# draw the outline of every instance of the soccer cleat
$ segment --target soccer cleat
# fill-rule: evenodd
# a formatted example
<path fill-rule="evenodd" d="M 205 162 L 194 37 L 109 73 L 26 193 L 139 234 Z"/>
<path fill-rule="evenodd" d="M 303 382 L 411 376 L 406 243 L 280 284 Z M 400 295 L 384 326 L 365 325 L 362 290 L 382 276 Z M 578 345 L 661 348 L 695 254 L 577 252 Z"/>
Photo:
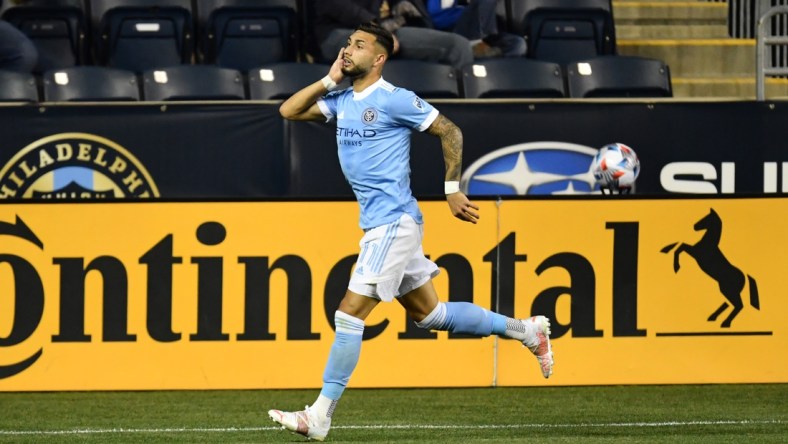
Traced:
<path fill-rule="evenodd" d="M 273 409 L 268 411 L 269 417 L 275 422 L 281 425 L 283 429 L 300 434 L 310 439 L 318 441 L 323 441 L 327 435 L 330 427 L 330 419 L 321 422 L 311 411 L 309 406 L 306 406 L 305 410 L 294 412 L 285 412 Z"/>
<path fill-rule="evenodd" d="M 544 316 L 534 316 L 528 319 L 520 321 L 534 332 L 535 336 L 529 341 L 524 339 L 523 345 L 527 347 L 536 357 L 540 365 L 544 377 L 549 378 L 552 373 L 553 362 L 553 354 L 551 349 L 551 345 L 549 337 L 550 333 L 550 322 L 548 318 Z"/>

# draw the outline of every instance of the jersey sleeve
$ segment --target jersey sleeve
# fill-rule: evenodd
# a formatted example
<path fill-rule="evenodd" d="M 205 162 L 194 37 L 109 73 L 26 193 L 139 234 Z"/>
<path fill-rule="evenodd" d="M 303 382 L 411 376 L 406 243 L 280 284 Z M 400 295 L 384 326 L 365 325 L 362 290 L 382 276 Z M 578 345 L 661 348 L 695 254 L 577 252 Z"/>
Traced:
<path fill-rule="evenodd" d="M 320 110 L 326 118 L 326 122 L 330 122 L 336 118 L 337 106 L 339 91 L 334 91 L 336 92 L 331 92 L 320 98 L 316 102 Z"/>
<path fill-rule="evenodd" d="M 398 89 L 394 94 L 390 104 L 389 111 L 394 121 L 403 125 L 417 130 L 421 132 L 427 129 L 437 117 L 439 113 L 432 105 L 419 97 L 414 92 L 404 89 Z"/>

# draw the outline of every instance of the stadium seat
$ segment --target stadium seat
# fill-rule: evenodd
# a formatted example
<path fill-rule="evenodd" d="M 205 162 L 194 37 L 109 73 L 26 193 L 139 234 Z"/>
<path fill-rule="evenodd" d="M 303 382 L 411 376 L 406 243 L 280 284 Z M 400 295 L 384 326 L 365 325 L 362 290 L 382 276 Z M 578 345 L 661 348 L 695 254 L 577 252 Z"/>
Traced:
<path fill-rule="evenodd" d="M 499 24 L 503 24 L 505 27 L 509 25 L 506 23 L 508 12 L 507 13 L 508 4 L 508 0 L 497 0 L 496 9 L 496 14 L 498 18 Z"/>
<path fill-rule="evenodd" d="M 200 43 L 204 63 L 245 71 L 269 63 L 297 60 L 300 36 L 298 10 L 296 0 L 197 0 Z"/>
<path fill-rule="evenodd" d="M 460 96 L 457 74 L 453 67 L 437 63 L 415 60 L 395 59 L 387 62 L 383 70 L 383 78 L 394 85 L 411 90 L 421 97 L 426 98 L 459 98 Z"/>
<path fill-rule="evenodd" d="M 90 66 L 81 66 L 48 71 L 42 75 L 44 100 L 57 102 L 70 101 L 135 101 L 140 100 L 140 92 L 137 77 L 133 72 L 106 67 Z"/>
<path fill-rule="evenodd" d="M 34 72 L 39 73 L 52 69 L 68 67 L 87 63 L 87 46 L 86 42 L 87 28 L 87 21 L 83 0 L 29 0 L 24 2 L 17 2 L 5 1 L 0 12 L 2 18 L 15 26 L 28 36 L 38 50 L 39 59 Z"/>
<path fill-rule="evenodd" d="M 501 58 L 480 60 L 463 68 L 462 73 L 463 77 L 464 97 L 469 98 L 561 98 L 566 96 L 561 66 L 555 63 L 523 58 Z"/>
<path fill-rule="evenodd" d="M 299 0 L 299 12 L 301 27 L 301 36 L 302 54 L 305 58 L 308 56 L 317 61 L 321 58 L 319 47 L 319 41 L 313 33 L 316 21 L 316 9 L 315 2 L 319 0 Z"/>
<path fill-rule="evenodd" d="M 182 65 L 167 68 L 148 70 L 143 73 L 143 92 L 145 101 L 198 100 L 243 100 L 246 98 L 242 73 L 236 70 L 207 65 Z"/>
<path fill-rule="evenodd" d="M 672 88 L 669 67 L 661 60 L 630 56 L 622 56 L 602 56 L 572 63 L 567 66 L 567 77 L 569 96 L 575 98 L 604 97 L 672 97 Z"/>
<path fill-rule="evenodd" d="M 616 53 L 615 31 L 611 4 L 611 0 L 509 0 L 509 31 L 526 37 L 528 44 L 527 57 L 564 64 L 581 59 Z"/>
<path fill-rule="evenodd" d="M 191 0 L 91 0 L 91 14 L 95 37 L 98 63 L 107 66 L 130 70 L 138 73 L 149 69 L 190 63 L 193 55 L 193 19 L 191 11 Z"/>
<path fill-rule="evenodd" d="M 283 62 L 261 66 L 248 72 L 249 88 L 249 97 L 253 100 L 273 100 L 286 99 L 294 93 L 327 75 L 330 66 L 326 65 L 294 62 Z"/>
<path fill-rule="evenodd" d="M 22 73 L 0 70 L 0 102 L 35 102 L 39 101 L 38 90 L 35 75 L 28 73 Z"/>

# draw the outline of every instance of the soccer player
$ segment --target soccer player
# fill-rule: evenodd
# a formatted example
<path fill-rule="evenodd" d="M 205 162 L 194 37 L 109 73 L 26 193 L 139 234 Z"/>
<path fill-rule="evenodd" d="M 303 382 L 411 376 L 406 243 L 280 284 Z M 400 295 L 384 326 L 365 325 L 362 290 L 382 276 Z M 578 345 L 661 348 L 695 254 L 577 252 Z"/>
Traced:
<path fill-rule="evenodd" d="M 520 320 L 506 317 L 469 302 L 440 302 L 430 279 L 439 274 L 437 265 L 425 257 L 422 250 L 422 215 L 410 189 L 409 170 L 410 132 L 414 129 L 427 132 L 440 138 L 446 168 L 445 193 L 451 213 L 462 221 L 476 223 L 479 218 L 478 207 L 459 190 L 463 134 L 455 124 L 411 91 L 393 86 L 382 78 L 382 69 L 392 50 L 393 41 L 391 33 L 376 24 L 363 24 L 352 33 L 329 70 L 328 75 L 294 94 L 280 106 L 282 117 L 293 120 L 336 120 L 336 134 L 341 167 L 357 198 L 360 208 L 360 225 L 364 232 L 360 245 L 360 253 L 346 293 L 335 314 L 336 333 L 324 372 L 322 389 L 316 401 L 303 411 L 291 412 L 270 409 L 269 416 L 284 428 L 322 442 L 329 430 L 333 412 L 359 359 L 365 320 L 380 301 L 389 302 L 396 299 L 420 328 L 486 336 L 493 334 L 521 341 L 536 356 L 545 379 L 552 374 L 553 359 L 549 337 L 549 320 L 542 315 Z M 331 92 L 346 76 L 352 80 L 352 88 Z"/>

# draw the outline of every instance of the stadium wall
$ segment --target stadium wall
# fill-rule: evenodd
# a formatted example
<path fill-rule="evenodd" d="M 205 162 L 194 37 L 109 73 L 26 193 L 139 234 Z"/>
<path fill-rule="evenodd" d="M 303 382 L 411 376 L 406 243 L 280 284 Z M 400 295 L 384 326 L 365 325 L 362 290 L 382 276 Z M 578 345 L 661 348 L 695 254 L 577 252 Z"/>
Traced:
<path fill-rule="evenodd" d="M 318 123 L 288 122 L 279 117 L 276 103 L 145 103 L 105 105 L 73 104 L 33 106 L 0 106 L 0 198 L 49 200 L 66 198 L 155 197 L 175 199 L 352 197 L 336 161 L 335 126 Z M 555 194 L 580 194 L 593 191 L 593 180 L 588 173 L 591 157 L 601 145 L 622 141 L 636 150 L 643 166 L 637 186 L 640 194 L 700 193 L 709 194 L 788 194 L 788 126 L 788 107 L 779 102 L 705 102 L 501 101 L 463 101 L 434 101 L 437 107 L 463 129 L 465 142 L 463 187 L 472 195 Z M 412 156 L 412 185 L 417 196 L 441 196 L 443 164 L 438 141 L 427 134 L 414 134 Z M 513 169 L 522 156 L 530 173 L 520 187 L 477 180 L 477 174 Z"/>
<path fill-rule="evenodd" d="M 444 300 L 472 301 L 518 318 L 541 312 L 553 318 L 555 375 L 544 381 L 533 356 L 516 341 L 456 337 L 418 330 L 397 304 L 382 304 L 367 321 L 363 357 L 350 385 L 354 387 L 411 387 L 788 382 L 788 341 L 785 289 L 788 205 L 787 197 L 598 197 L 478 199 L 483 217 L 477 226 L 454 220 L 442 199 L 422 201 L 426 222 L 425 251 L 443 270 L 434 282 Z M 346 287 L 360 239 L 355 202 L 328 201 L 171 202 L 160 200 L 101 202 L 78 203 L 7 202 L 0 205 L 0 391 L 307 388 L 320 386 L 323 365 L 331 345 L 333 312 Z"/>
<path fill-rule="evenodd" d="M 784 148 L 786 108 L 779 103 L 731 102 L 434 101 L 438 108 L 463 128 L 466 142 L 463 187 L 483 205 L 483 223 L 473 227 L 453 221 L 441 201 L 443 164 L 437 140 L 423 133 L 413 135 L 412 182 L 428 216 L 426 250 L 444 270 L 436 282 L 440 293 L 450 300 L 470 300 L 517 317 L 540 311 L 553 316 L 557 358 L 556 376 L 543 382 L 531 358 L 518 344 L 490 339 L 452 338 L 415 329 L 398 306 L 384 306 L 369 320 L 363 360 L 352 385 L 359 387 L 788 382 L 786 358 L 773 350 L 785 349 L 784 256 L 788 153 Z M 357 250 L 357 210 L 336 161 L 333 125 L 282 121 L 274 103 L 65 104 L 34 106 L 0 105 L 0 391 L 316 387 L 330 343 L 334 307 L 343 293 Z M 643 165 L 636 198 L 610 200 L 561 196 L 594 192 L 588 170 L 595 149 L 614 141 L 635 147 Z M 706 231 L 691 228 L 713 208 L 724 224 L 714 255 L 729 275 L 744 276 L 742 288 L 715 278 L 717 268 L 687 255 L 681 244 L 696 245 Z M 740 290 L 742 309 L 729 326 L 720 325 L 732 310 L 728 305 L 714 322 L 705 320 L 735 293 Z M 518 184 L 491 183 L 477 176 L 523 167 Z M 550 198 L 521 198 L 513 195 L 552 194 Z M 675 251 L 680 251 L 680 271 L 673 270 Z M 757 309 L 749 297 L 758 286 Z"/>

